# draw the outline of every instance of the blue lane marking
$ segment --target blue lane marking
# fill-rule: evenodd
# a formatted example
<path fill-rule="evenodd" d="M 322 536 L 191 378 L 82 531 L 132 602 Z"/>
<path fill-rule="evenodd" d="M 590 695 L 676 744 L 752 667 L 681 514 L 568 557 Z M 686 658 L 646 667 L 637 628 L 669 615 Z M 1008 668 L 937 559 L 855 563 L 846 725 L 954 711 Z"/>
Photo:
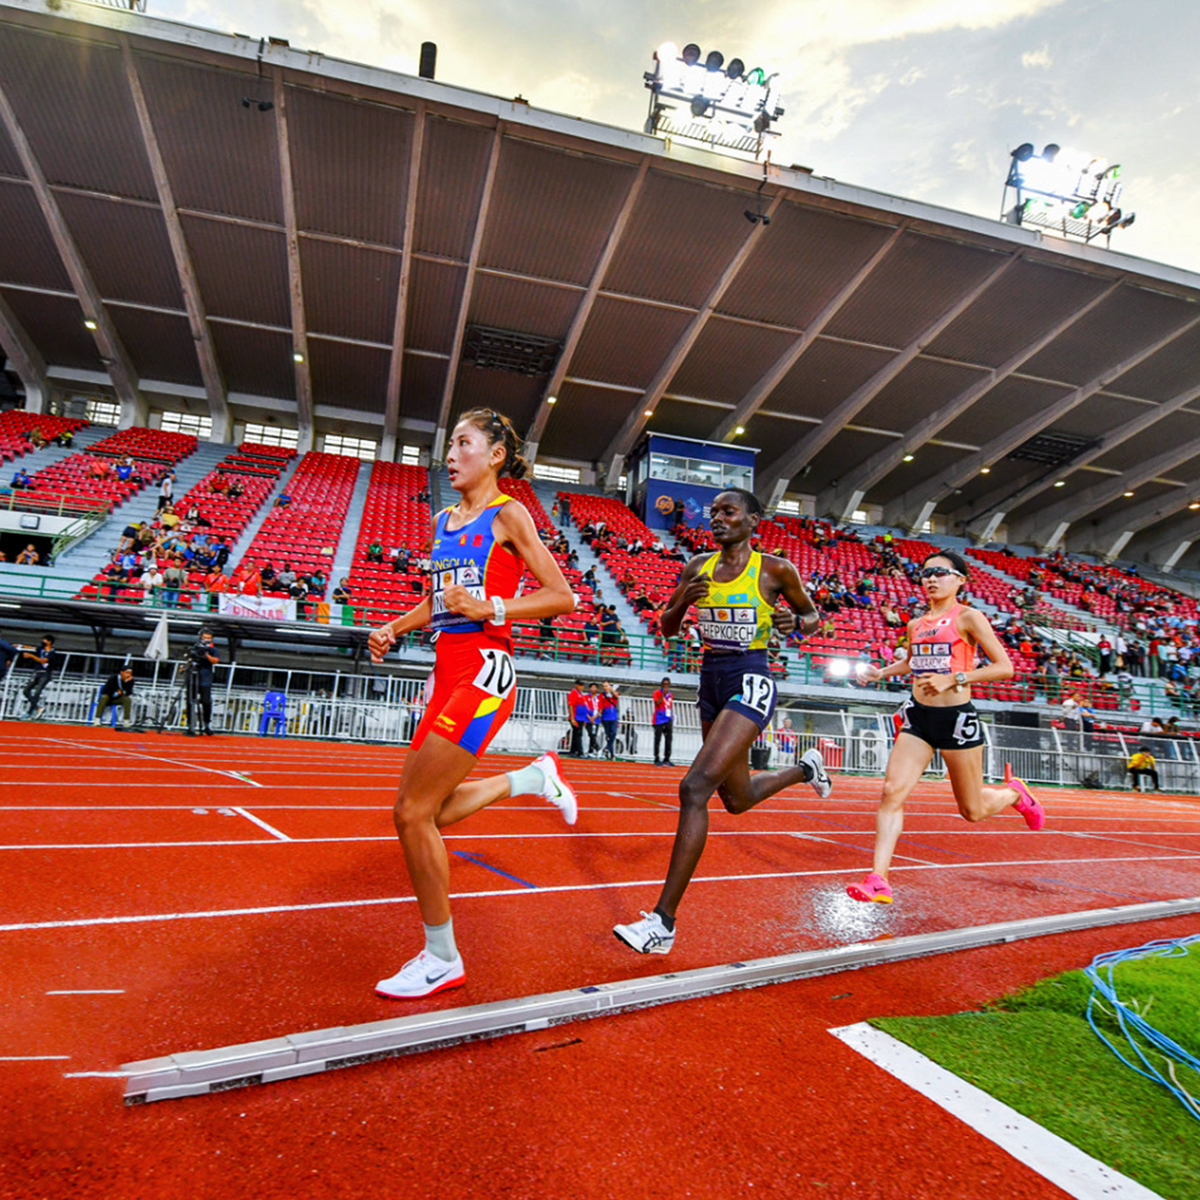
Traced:
<path fill-rule="evenodd" d="M 481 855 L 455 850 L 450 852 L 456 856 L 480 866 L 494 873 L 530 889 L 536 890 L 538 886 L 493 866 L 484 860 Z"/>

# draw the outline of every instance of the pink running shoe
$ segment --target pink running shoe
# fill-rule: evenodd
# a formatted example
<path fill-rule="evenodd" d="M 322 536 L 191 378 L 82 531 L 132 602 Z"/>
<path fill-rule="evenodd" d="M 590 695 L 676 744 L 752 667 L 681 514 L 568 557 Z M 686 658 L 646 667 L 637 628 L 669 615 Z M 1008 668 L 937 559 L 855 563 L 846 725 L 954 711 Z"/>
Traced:
<path fill-rule="evenodd" d="M 877 873 L 872 872 L 868 874 L 862 884 L 851 884 L 846 889 L 847 894 L 856 901 L 883 903 L 889 904 L 893 902 L 893 893 L 887 882 Z"/>
<path fill-rule="evenodd" d="M 1042 829 L 1046 821 L 1046 812 L 1043 806 L 1036 800 L 1025 782 L 1012 774 L 1011 766 L 1005 763 L 1004 785 L 1011 788 L 1019 794 L 1014 806 L 1031 830 L 1037 831 Z"/>

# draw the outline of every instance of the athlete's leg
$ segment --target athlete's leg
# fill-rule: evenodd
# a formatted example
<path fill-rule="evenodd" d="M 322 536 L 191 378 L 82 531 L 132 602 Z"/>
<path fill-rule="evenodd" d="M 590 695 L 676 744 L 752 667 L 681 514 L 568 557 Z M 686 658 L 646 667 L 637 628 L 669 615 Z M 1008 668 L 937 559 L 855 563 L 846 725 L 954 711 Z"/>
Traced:
<path fill-rule="evenodd" d="M 983 786 L 983 745 L 963 750 L 943 750 L 942 754 L 959 810 L 964 819 L 973 822 L 981 821 L 1016 803 L 1021 796 L 1015 789 L 1007 787 L 997 788 Z"/>
<path fill-rule="evenodd" d="M 748 763 L 744 757 L 734 763 L 725 779 L 718 784 L 716 790 L 726 810 L 735 814 L 740 814 L 787 787 L 810 781 L 811 771 L 803 764 L 799 763 L 785 768 L 751 774 Z"/>
<path fill-rule="evenodd" d="M 873 872 L 886 881 L 895 847 L 903 829 L 903 805 L 933 758 L 933 749 L 924 740 L 902 731 L 897 737 L 888 761 L 879 808 L 877 812 Z"/>
<path fill-rule="evenodd" d="M 668 873 L 656 908 L 672 919 L 703 852 L 708 830 L 708 802 L 713 792 L 739 768 L 748 776 L 745 760 L 750 747 L 760 734 L 758 725 L 742 713 L 727 708 L 719 712 L 714 722 L 702 724 L 703 739 L 702 748 L 679 785 L 680 813 Z M 729 811 L 743 811 L 791 782 L 800 782 L 807 778 L 802 767 L 763 774 L 769 782 L 760 795 L 755 795 L 751 787 L 744 788 L 745 807 Z M 778 776 L 788 776 L 787 782 L 778 782 Z"/>
<path fill-rule="evenodd" d="M 446 801 L 476 764 L 473 753 L 431 732 L 417 750 L 406 757 L 394 811 L 394 821 L 424 924 L 429 926 L 445 924 L 450 918 L 448 856 L 437 826 L 437 818 Z"/>

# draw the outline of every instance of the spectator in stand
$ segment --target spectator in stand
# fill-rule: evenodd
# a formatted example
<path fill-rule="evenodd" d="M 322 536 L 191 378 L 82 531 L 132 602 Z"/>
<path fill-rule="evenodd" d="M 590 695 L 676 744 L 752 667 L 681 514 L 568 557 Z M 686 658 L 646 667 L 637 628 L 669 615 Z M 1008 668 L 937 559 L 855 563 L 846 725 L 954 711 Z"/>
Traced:
<path fill-rule="evenodd" d="M 599 634 L 599 627 L 596 621 L 595 613 L 588 615 L 583 624 L 583 630 L 585 638 L 589 644 L 597 642 Z"/>
<path fill-rule="evenodd" d="M 645 588 L 642 588 L 632 602 L 632 606 L 635 612 L 640 614 L 654 610 L 654 603 L 649 596 Z"/>
<path fill-rule="evenodd" d="M 207 592 L 214 597 L 218 594 L 228 592 L 230 587 L 230 579 L 219 566 L 213 565 L 207 572 L 204 585 Z"/>
<path fill-rule="evenodd" d="M 218 473 L 209 481 L 209 488 L 211 492 L 220 495 L 226 495 L 228 491 L 229 483 L 224 475 Z"/>
<path fill-rule="evenodd" d="M 410 558 L 408 550 L 404 547 L 400 546 L 396 546 L 391 549 L 389 556 L 393 573 L 408 574 L 410 570 Z"/>
<path fill-rule="evenodd" d="M 240 594 L 250 596 L 258 596 L 261 591 L 261 576 L 259 571 L 253 563 L 244 560 L 235 570 L 231 578 L 231 591 Z"/>
<path fill-rule="evenodd" d="M 229 482 L 226 494 L 229 499 L 235 500 L 241 497 L 244 493 L 244 488 L 241 481 L 235 477 Z"/>
<path fill-rule="evenodd" d="M 28 434 L 28 439 L 33 445 L 35 449 L 40 449 L 46 447 L 49 443 L 39 425 L 31 428 Z"/>
<path fill-rule="evenodd" d="M 538 624 L 538 630 L 539 644 L 537 657 L 542 658 L 546 657 L 544 651 L 549 650 L 552 657 L 558 657 L 555 653 L 555 631 L 552 616 L 547 615 L 540 618 Z"/>
<path fill-rule="evenodd" d="M 572 757 L 580 758 L 584 757 L 583 740 L 584 728 L 588 721 L 588 711 L 587 694 L 583 680 L 577 679 L 574 686 L 567 696 L 568 718 L 571 730 L 568 754 Z"/>
<path fill-rule="evenodd" d="M 161 527 L 167 530 L 174 530 L 179 524 L 181 519 L 169 503 L 160 510 L 158 519 Z"/>
<path fill-rule="evenodd" d="M 324 597 L 328 582 L 327 578 L 322 569 L 319 567 L 308 575 L 308 588 L 310 595 L 320 599 Z"/>
<path fill-rule="evenodd" d="M 95 457 L 89 465 L 86 472 L 89 478 L 97 480 L 103 480 L 107 478 L 111 470 L 111 465 L 109 461 L 102 457 Z"/>
<path fill-rule="evenodd" d="M 33 675 L 22 690 L 28 705 L 27 718 L 40 718 L 44 712 L 41 702 L 42 694 L 49 683 L 57 662 L 57 654 L 54 648 L 56 639 L 51 635 L 45 635 L 41 640 L 41 644 L 39 648 L 23 647 L 22 658 L 32 665 Z"/>
<path fill-rule="evenodd" d="M 181 558 L 174 558 L 163 573 L 163 606 L 169 608 L 178 607 L 180 592 L 187 586 L 187 575 Z"/>
<path fill-rule="evenodd" d="M 38 565 L 40 561 L 40 557 L 33 543 L 29 543 L 24 550 L 19 553 L 15 561 L 19 565 Z"/>
<path fill-rule="evenodd" d="M 287 508 L 292 502 L 292 498 L 290 494 L 284 491 L 275 501 L 275 507 L 280 508 Z"/>
<path fill-rule="evenodd" d="M 670 678 L 665 676 L 653 695 L 654 712 L 653 723 L 654 765 L 674 766 L 671 760 L 673 729 L 673 696 Z M 660 760 L 660 743 L 662 744 L 663 752 Z"/>
<path fill-rule="evenodd" d="M 1098 672 L 1101 678 L 1107 675 L 1112 669 L 1112 655 L 1113 647 L 1107 635 L 1102 634 L 1097 644 L 1097 648 L 1099 655 L 1099 665 Z"/>
<path fill-rule="evenodd" d="M 132 699 L 134 688 L 134 675 L 131 667 L 125 667 L 109 677 L 102 688 L 91 724 L 95 726 L 101 725 L 109 706 L 120 705 L 123 714 L 122 726 L 127 729 L 132 725 Z"/>
<path fill-rule="evenodd" d="M 1143 745 L 1128 759 L 1127 770 L 1131 780 L 1131 787 L 1138 790 L 1140 781 L 1143 776 L 1149 779 L 1155 791 L 1160 791 L 1159 775 L 1156 768 L 1156 760 L 1147 747 Z"/>
<path fill-rule="evenodd" d="M 14 489 L 19 489 L 34 490 L 35 485 L 24 467 L 20 467 L 14 474 L 10 486 Z"/>
<path fill-rule="evenodd" d="M 279 590 L 287 592 L 296 581 L 297 576 L 290 562 L 285 562 L 283 570 L 276 575 L 276 585 Z"/>
<path fill-rule="evenodd" d="M 155 562 L 149 561 L 146 565 L 140 577 L 140 581 L 143 592 L 143 602 L 149 605 L 153 605 L 159 600 L 159 591 L 164 585 L 164 575 Z"/>
<path fill-rule="evenodd" d="M 353 599 L 348 579 L 342 578 L 332 594 L 332 602 L 343 605 L 347 605 L 353 603 Z"/>
<path fill-rule="evenodd" d="M 289 587 L 288 592 L 289 598 L 298 602 L 302 602 L 307 598 L 309 594 L 307 582 L 306 578 L 296 577 Z"/>
<path fill-rule="evenodd" d="M 600 722 L 605 738 L 605 757 L 610 761 L 615 759 L 615 744 L 620 716 L 619 705 L 619 691 L 616 685 L 608 681 L 604 681 L 599 695 L 600 711 Z"/>
<path fill-rule="evenodd" d="M 162 478 L 159 485 L 159 493 L 157 507 L 159 511 L 170 507 L 172 503 L 173 491 L 175 476 L 173 471 L 168 471 Z"/>
<path fill-rule="evenodd" d="M 554 524 L 559 524 L 561 510 L 557 499 L 552 503 L 551 515 L 551 519 Z"/>
<path fill-rule="evenodd" d="M 568 494 L 560 493 L 559 496 L 560 528 L 568 528 L 571 522 L 570 509 L 570 498 Z"/>
<path fill-rule="evenodd" d="M 384 548 L 381 542 L 376 537 L 368 546 L 366 552 L 366 562 L 375 563 L 382 565 Z"/>
<path fill-rule="evenodd" d="M 130 523 L 126 525 L 123 530 L 118 546 L 118 550 L 122 551 L 136 546 L 141 529 L 145 526 L 144 522 L 137 524 Z"/>

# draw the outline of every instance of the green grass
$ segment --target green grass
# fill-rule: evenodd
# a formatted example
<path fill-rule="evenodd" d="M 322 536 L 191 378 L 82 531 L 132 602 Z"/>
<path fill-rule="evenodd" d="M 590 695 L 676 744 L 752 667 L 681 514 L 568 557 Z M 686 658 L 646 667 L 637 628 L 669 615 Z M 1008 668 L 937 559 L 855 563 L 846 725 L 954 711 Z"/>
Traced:
<path fill-rule="evenodd" d="M 1049 978 L 992 1004 L 984 1011 L 929 1018 L 878 1018 L 871 1023 L 1093 1156 L 1170 1200 L 1194 1200 L 1200 1192 L 1200 1125 L 1169 1092 L 1120 1063 L 1092 1032 L 1085 1015 L 1091 984 L 1081 970 Z M 1195 1057 L 1200 1057 L 1200 943 L 1191 945 L 1188 957 L 1141 959 L 1119 965 L 1114 975 L 1118 996 Z M 1106 1016 L 1100 1026 L 1119 1049 L 1126 1044 L 1114 1021 Z M 1177 1067 L 1179 1080 L 1196 1096 L 1196 1073 Z M 1161 1068 L 1162 1058 L 1149 1056 Z"/>

